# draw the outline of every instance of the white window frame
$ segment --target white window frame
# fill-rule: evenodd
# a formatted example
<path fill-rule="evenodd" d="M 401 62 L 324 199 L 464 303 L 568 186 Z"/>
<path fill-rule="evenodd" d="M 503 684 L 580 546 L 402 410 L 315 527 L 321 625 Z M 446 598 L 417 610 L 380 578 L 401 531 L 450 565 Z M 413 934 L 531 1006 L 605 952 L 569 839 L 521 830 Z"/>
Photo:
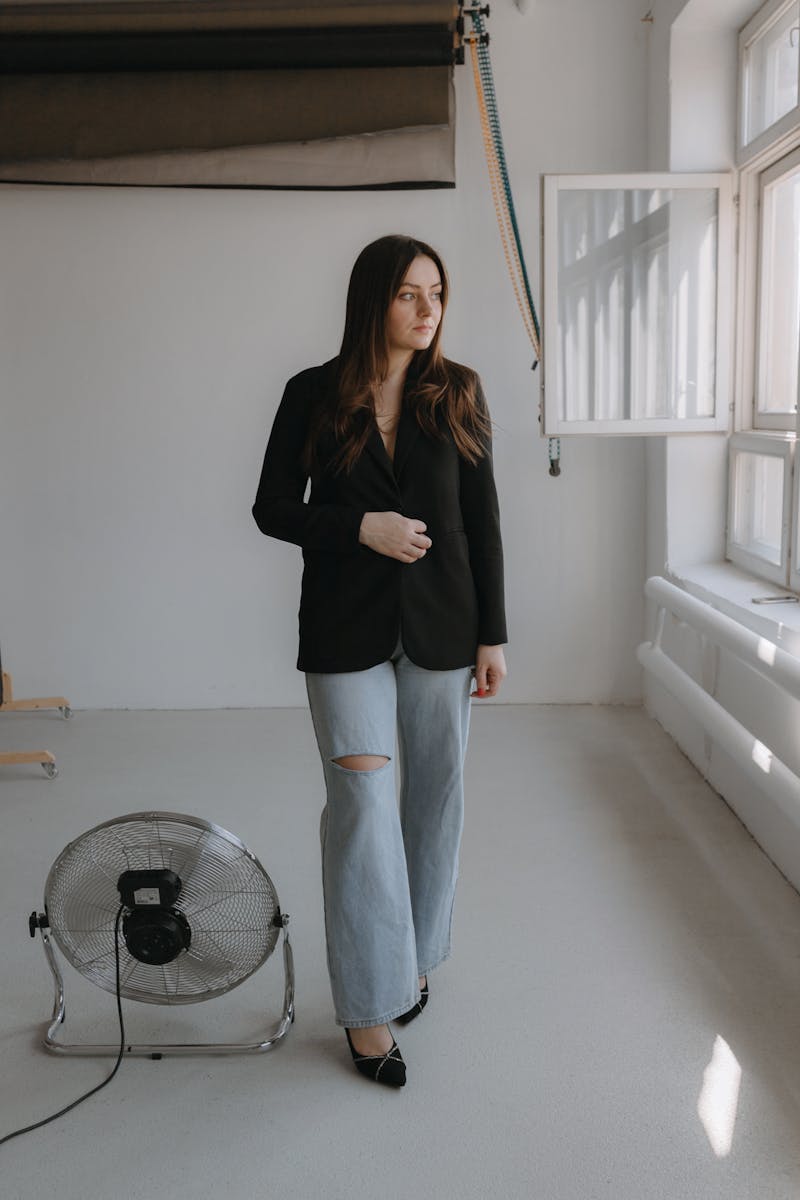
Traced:
<path fill-rule="evenodd" d="M 789 587 L 792 591 L 800 593 L 800 471 L 797 464 L 797 458 L 798 452 L 796 439 L 795 443 L 792 497 L 791 504 L 791 527 Z"/>
<path fill-rule="evenodd" d="M 800 403 L 795 413 L 771 413 L 758 411 L 758 401 L 763 385 L 763 363 L 760 357 L 760 338 L 763 303 L 763 275 L 762 234 L 763 198 L 766 189 L 788 172 L 800 166 L 800 143 L 794 149 L 779 157 L 768 166 L 757 172 L 755 183 L 757 187 L 757 201 L 756 224 L 752 234 L 756 240 L 756 251 L 758 279 L 755 318 L 748 312 L 749 327 L 748 333 L 754 340 L 753 352 L 754 360 L 753 414 L 752 419 L 753 428 L 798 431 L 798 417 L 800 413 Z"/>
<path fill-rule="evenodd" d="M 768 435 L 750 432 L 733 434 L 729 442 L 729 485 L 728 490 L 727 557 L 736 564 L 757 575 L 783 586 L 789 585 L 790 542 L 791 522 L 789 515 L 793 492 L 797 497 L 797 482 L 794 476 L 795 439 L 793 434 L 788 433 Z M 784 464 L 780 562 L 775 564 L 733 540 L 734 520 L 734 510 L 736 498 L 735 476 L 738 454 L 751 453 L 761 456 L 781 458 Z"/>
<path fill-rule="evenodd" d="M 748 143 L 744 143 L 747 102 L 745 93 L 746 59 L 748 51 L 761 35 L 791 7 L 795 0 L 768 0 L 742 29 L 739 35 L 739 73 L 737 127 L 737 165 L 743 166 L 752 162 L 794 130 L 800 120 L 800 81 L 798 88 L 798 105 L 754 138 Z M 798 66 L 800 78 L 800 55 Z"/>
<path fill-rule="evenodd" d="M 730 367 L 732 340 L 734 215 L 732 176 L 724 173 L 661 173 L 563 175 L 543 175 L 542 222 L 543 323 L 544 339 L 540 386 L 543 437 L 562 437 L 574 435 L 629 435 L 638 436 L 729 431 L 732 405 Z M 565 420 L 561 418 L 556 369 L 559 354 L 558 241 L 558 196 L 563 190 L 637 190 L 660 189 L 678 190 L 683 189 L 716 189 L 718 201 L 716 304 L 716 363 L 714 416 L 706 418 L 660 418 Z M 551 382 L 548 387 L 548 363 L 552 363 Z"/>
<path fill-rule="evenodd" d="M 726 558 L 755 575 L 800 593 L 800 469 L 797 446 L 800 435 L 800 405 L 796 416 L 758 412 L 759 372 L 759 324 L 761 309 L 761 222 L 763 190 L 776 175 L 792 167 L 792 156 L 800 153 L 800 104 L 739 151 L 739 222 L 735 377 L 737 381 L 735 403 L 735 432 L 729 443 L 728 527 L 726 533 Z M 782 536 L 781 564 L 776 566 L 736 545 L 732 540 L 735 467 L 737 453 L 748 450 L 755 453 L 783 455 L 785 462 L 784 488 L 781 518 Z M 738 89 L 739 138 L 743 134 L 745 106 L 744 49 L 789 7 L 785 0 L 768 0 L 740 33 L 740 69 Z"/>

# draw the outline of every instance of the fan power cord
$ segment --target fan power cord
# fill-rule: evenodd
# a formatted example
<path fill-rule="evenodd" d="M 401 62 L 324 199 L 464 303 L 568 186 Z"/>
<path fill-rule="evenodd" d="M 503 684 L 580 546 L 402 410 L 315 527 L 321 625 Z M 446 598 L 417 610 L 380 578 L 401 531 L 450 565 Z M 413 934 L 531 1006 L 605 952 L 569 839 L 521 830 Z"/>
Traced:
<path fill-rule="evenodd" d="M 12 1132 L 0 1138 L 0 1146 L 12 1139 L 45 1126 L 69 1112 L 109 1084 L 117 1073 L 124 1056 L 125 1044 L 125 1033 L 121 1002 L 119 935 L 120 921 L 126 906 L 121 905 L 117 911 L 114 928 L 115 963 L 116 973 L 116 995 L 120 1034 L 120 1048 L 115 1064 L 107 1078 L 87 1092 L 54 1114 L 35 1123 Z"/>

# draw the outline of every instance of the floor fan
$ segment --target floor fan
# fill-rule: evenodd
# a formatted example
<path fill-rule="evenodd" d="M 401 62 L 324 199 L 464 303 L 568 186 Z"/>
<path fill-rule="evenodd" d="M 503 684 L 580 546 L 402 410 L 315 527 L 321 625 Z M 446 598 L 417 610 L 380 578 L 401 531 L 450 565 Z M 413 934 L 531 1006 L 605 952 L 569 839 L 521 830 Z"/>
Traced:
<path fill-rule="evenodd" d="M 59 1041 L 66 1014 L 63 979 L 53 942 L 76 971 L 101 988 L 117 994 L 116 958 L 118 946 L 121 997 L 146 1003 L 179 1006 L 222 996 L 246 980 L 270 957 L 283 931 L 284 997 L 281 1019 L 256 1042 L 125 1044 L 125 1055 L 259 1053 L 275 1047 L 287 1033 L 294 1018 L 294 974 L 287 915 L 281 911 L 275 887 L 260 862 L 237 837 L 220 827 L 194 817 L 165 812 L 141 812 L 109 820 L 72 841 L 55 860 L 46 881 L 43 912 L 30 914 L 30 934 L 40 933 L 55 986 L 54 1012 L 43 1044 L 57 1054 L 117 1055 L 119 1046 Z"/>

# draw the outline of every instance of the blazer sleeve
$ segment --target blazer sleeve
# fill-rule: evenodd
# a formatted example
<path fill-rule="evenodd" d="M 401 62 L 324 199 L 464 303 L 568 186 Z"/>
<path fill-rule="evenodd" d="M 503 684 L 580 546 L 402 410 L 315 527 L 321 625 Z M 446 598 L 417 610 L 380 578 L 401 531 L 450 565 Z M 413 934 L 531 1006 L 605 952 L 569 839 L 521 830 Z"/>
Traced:
<path fill-rule="evenodd" d="M 460 503 L 469 549 L 470 564 L 478 601 L 478 643 L 484 645 L 500 645 L 508 641 L 505 612 L 503 552 L 500 525 L 499 507 L 493 471 L 491 434 L 487 433 L 484 442 L 485 454 L 474 466 L 460 457 Z M 488 408 L 481 385 L 478 380 L 477 391 L 478 405 L 488 417 Z"/>
<path fill-rule="evenodd" d="M 265 455 L 255 503 L 252 510 L 257 525 L 264 534 L 299 545 L 305 550 L 353 554 L 359 550 L 359 533 L 364 511 L 350 506 L 326 503 L 304 502 L 309 475 L 302 461 L 313 399 L 313 390 L 306 371 L 288 382 L 274 420 Z"/>

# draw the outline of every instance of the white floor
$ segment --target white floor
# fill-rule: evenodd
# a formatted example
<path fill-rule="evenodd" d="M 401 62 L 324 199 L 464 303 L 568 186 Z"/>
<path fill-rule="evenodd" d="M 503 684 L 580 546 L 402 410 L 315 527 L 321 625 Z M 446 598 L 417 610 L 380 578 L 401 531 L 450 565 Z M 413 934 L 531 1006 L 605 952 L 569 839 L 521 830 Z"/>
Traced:
<path fill-rule="evenodd" d="M 289 914 L 297 971 L 297 1021 L 281 1048 L 261 1058 L 126 1059 L 111 1086 L 48 1128 L 0 1148 L 2 1200 L 129 1200 L 279 1197 L 294 1200 L 488 1200 L 791 1200 L 800 1195 L 800 899 L 662 731 L 638 709 L 498 706 L 475 712 L 468 768 L 468 808 L 452 959 L 434 974 L 425 1015 L 397 1036 L 409 1067 L 409 1086 L 397 1093 L 357 1077 L 340 1031 L 331 1022 L 324 956 L 317 840 L 321 776 L 307 714 L 299 710 L 168 713 L 79 713 L 68 723 L 55 714 L 5 715 L 0 721 L 0 748 L 50 748 L 61 773 L 49 782 L 38 767 L 0 767 L 1 1134 L 52 1112 L 104 1077 L 107 1061 L 51 1058 L 38 1045 L 53 999 L 42 946 L 28 937 L 27 914 L 42 905 L 46 872 L 65 844 L 104 819 L 144 809 L 172 810 L 211 819 L 240 836 L 264 863 Z M 221 999 L 174 1010 L 127 1003 L 128 1039 L 252 1036 L 277 1015 L 283 979 L 277 952 L 249 982 Z M 114 1038 L 114 1000 L 65 968 L 70 1035 Z"/>

